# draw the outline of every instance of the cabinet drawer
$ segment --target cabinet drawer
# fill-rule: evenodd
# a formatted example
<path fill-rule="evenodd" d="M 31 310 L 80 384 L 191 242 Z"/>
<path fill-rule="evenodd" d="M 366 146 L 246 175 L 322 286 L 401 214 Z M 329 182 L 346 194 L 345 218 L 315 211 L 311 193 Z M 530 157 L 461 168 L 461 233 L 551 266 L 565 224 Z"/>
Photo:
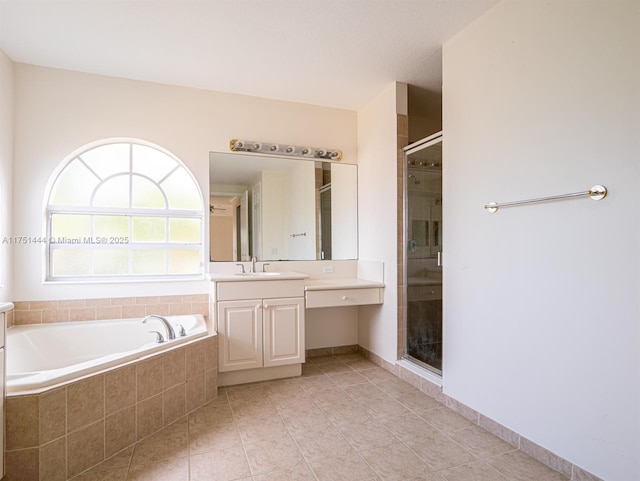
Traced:
<path fill-rule="evenodd" d="M 360 288 L 358 289 L 312 290 L 306 291 L 306 308 L 313 308 L 348 306 L 374 304 L 378 304 L 382 303 L 382 288 Z"/>
<path fill-rule="evenodd" d="M 259 298 L 302 297 L 304 294 L 304 282 L 300 280 L 283 280 L 279 281 L 273 280 L 261 280 L 257 281 L 216 282 L 216 299 L 219 301 L 253 299 Z"/>

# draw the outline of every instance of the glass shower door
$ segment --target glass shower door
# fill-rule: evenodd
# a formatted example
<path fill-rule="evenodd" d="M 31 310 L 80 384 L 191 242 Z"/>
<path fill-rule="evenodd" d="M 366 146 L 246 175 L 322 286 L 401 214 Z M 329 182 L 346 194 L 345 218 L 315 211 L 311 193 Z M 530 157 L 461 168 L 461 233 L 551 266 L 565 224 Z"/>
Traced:
<path fill-rule="evenodd" d="M 438 374 L 442 374 L 442 268 L 441 264 L 442 238 L 442 134 L 438 133 L 404 148 L 405 192 L 404 225 L 405 266 L 404 270 L 406 291 L 405 300 L 405 333 L 404 358 Z"/>

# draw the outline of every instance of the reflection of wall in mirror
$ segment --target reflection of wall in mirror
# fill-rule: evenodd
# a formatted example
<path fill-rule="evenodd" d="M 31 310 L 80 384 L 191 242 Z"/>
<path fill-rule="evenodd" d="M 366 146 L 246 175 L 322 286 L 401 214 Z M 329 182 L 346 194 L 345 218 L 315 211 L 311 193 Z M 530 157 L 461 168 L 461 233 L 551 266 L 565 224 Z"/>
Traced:
<path fill-rule="evenodd" d="M 256 257 L 261 260 L 268 260 L 287 259 L 286 254 L 286 247 L 284 234 L 285 224 L 284 220 L 285 204 L 285 175 L 283 172 L 265 171 L 262 174 L 261 188 L 262 198 L 261 207 L 262 219 L 261 225 L 262 229 L 261 236 L 262 253 L 256 253 Z"/>
<path fill-rule="evenodd" d="M 221 197 L 211 196 L 210 201 L 210 220 L 209 224 L 210 230 L 210 260 L 225 260 L 234 258 L 234 254 L 233 250 L 234 242 L 235 206 L 229 203 L 229 198 Z"/>
<path fill-rule="evenodd" d="M 316 239 L 315 190 L 308 187 L 315 185 L 315 164 L 311 162 L 301 162 L 289 171 L 286 204 L 286 234 L 288 259 L 296 260 L 314 259 L 316 251 Z"/>

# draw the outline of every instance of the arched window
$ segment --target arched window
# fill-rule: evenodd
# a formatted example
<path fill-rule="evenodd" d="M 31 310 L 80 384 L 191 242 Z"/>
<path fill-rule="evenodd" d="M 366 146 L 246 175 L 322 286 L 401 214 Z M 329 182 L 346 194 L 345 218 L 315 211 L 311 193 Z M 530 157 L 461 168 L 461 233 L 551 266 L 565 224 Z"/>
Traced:
<path fill-rule="evenodd" d="M 47 265 L 46 279 L 51 281 L 70 280 L 146 279 L 198 277 L 203 274 L 203 201 L 197 182 L 179 159 L 159 147 L 138 141 L 108 140 L 72 156 L 53 177 L 46 199 Z"/>

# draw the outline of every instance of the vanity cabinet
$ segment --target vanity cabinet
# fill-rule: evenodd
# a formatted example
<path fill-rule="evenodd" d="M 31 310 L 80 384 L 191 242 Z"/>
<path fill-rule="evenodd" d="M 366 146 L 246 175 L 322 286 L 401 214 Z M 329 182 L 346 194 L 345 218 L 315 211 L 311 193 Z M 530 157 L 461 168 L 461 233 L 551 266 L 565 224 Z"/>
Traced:
<path fill-rule="evenodd" d="M 218 332 L 222 340 L 220 352 L 219 367 L 220 372 L 302 363 L 305 359 L 304 344 L 304 298 L 279 298 L 226 301 L 219 302 L 217 306 Z"/>
<path fill-rule="evenodd" d="M 219 385 L 228 385 L 301 375 L 301 366 L 305 359 L 305 317 L 304 282 L 302 277 L 298 279 L 271 280 L 271 279 L 231 281 L 214 281 L 212 288 L 212 309 L 219 338 Z"/>

